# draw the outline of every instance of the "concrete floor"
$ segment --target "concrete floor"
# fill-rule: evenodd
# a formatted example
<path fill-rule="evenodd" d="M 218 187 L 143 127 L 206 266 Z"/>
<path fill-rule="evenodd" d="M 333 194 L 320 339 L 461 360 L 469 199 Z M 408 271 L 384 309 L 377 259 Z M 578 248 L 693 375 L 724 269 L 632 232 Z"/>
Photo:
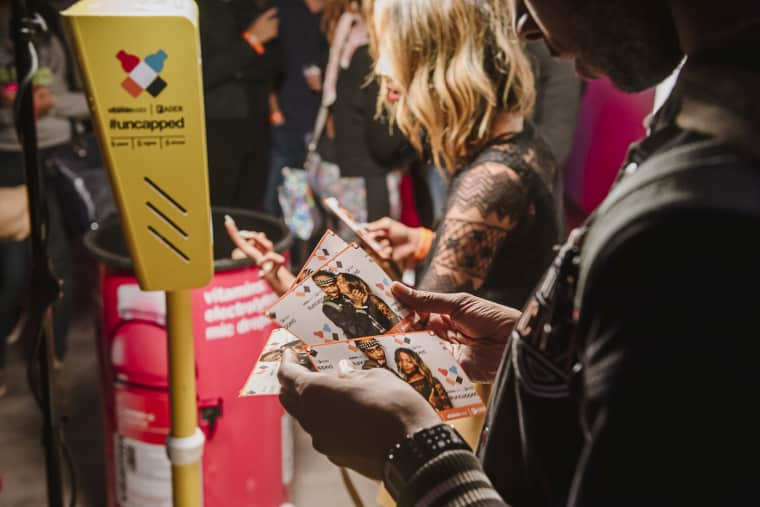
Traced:
<path fill-rule="evenodd" d="M 69 337 L 69 350 L 64 369 L 65 396 L 70 418 L 65 428 L 66 439 L 74 459 L 78 482 L 78 507 L 105 507 L 103 439 L 93 313 L 80 308 L 90 306 L 80 304 L 79 314 L 73 322 Z M 40 438 L 40 416 L 26 383 L 25 370 L 19 351 L 12 347 L 6 373 L 9 393 L 0 399 L 0 507 L 39 507 L 47 505 L 44 460 Z M 345 490 L 337 468 L 311 448 L 310 439 L 299 427 L 295 432 L 295 476 L 290 488 L 291 501 L 298 507 L 353 507 L 353 503 Z M 377 484 L 365 478 L 351 474 L 366 506 L 376 505 Z"/>

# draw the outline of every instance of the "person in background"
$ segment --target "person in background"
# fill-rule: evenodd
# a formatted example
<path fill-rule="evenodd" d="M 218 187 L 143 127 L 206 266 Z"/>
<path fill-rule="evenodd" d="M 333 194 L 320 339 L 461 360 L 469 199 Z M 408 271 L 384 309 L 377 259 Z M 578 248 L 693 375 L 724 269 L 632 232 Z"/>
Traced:
<path fill-rule="evenodd" d="M 524 48 L 531 62 L 536 82 L 536 95 L 535 106 L 529 117 L 541 137 L 546 141 L 558 163 L 558 167 L 553 184 L 554 194 L 556 201 L 555 205 L 559 218 L 560 230 L 565 233 L 563 168 L 571 152 L 575 136 L 582 95 L 582 80 L 577 74 L 571 62 L 553 58 L 544 44 L 540 42 L 527 42 Z M 422 173 L 418 177 L 415 197 L 420 205 L 429 209 L 420 209 L 420 215 L 428 218 L 421 225 L 429 226 L 439 223 L 443 216 L 446 204 L 447 182 L 441 171 L 432 164 L 427 164 L 422 169 Z"/>
<path fill-rule="evenodd" d="M 355 0 L 329 0 L 325 5 L 323 24 L 326 35 L 331 46 L 330 57 L 325 71 L 322 101 L 330 110 L 326 128 L 317 147 L 321 174 L 331 173 L 360 184 L 361 189 L 353 186 L 347 191 L 337 191 L 327 186 L 313 188 L 320 197 L 335 197 L 358 221 L 363 222 L 390 215 L 398 216 L 400 211 L 398 189 L 400 170 L 414 157 L 406 140 L 398 130 L 390 127 L 386 119 L 376 117 L 376 103 L 380 91 L 379 84 L 372 76 L 372 62 L 369 52 L 369 36 L 360 1 Z"/>
<path fill-rule="evenodd" d="M 407 265 L 424 264 L 420 287 L 443 292 L 468 291 L 511 306 L 522 306 L 551 259 L 554 245 L 560 238 L 552 186 L 558 168 L 549 148 L 525 117 L 533 107 L 534 91 L 530 64 L 518 44 L 506 39 L 510 17 L 493 3 L 462 5 L 449 14 L 441 4 L 428 2 L 387 26 L 372 25 L 379 57 L 375 70 L 384 83 L 378 99 L 411 142 L 421 151 L 424 142 L 429 144 L 436 166 L 445 167 L 452 182 L 445 217 L 436 233 L 423 229 L 413 229 L 386 217 L 368 226 L 387 247 L 387 254 Z M 456 85 L 431 77 L 432 66 L 443 65 L 449 73 L 456 73 Z M 248 245 L 244 251 L 258 263 L 263 261 L 268 251 L 255 248 L 261 244 Z M 285 285 L 289 276 L 284 267 L 267 272 L 276 284 Z M 479 54 L 493 54 L 495 63 L 475 65 Z M 379 37 L 386 30 L 392 30 L 396 37 Z M 453 29 L 465 22 L 471 23 L 467 30 Z M 451 55 L 463 53 L 469 55 L 455 60 Z M 245 242 L 232 237 L 239 247 Z"/>
<path fill-rule="evenodd" d="M 441 292 L 467 291 L 517 308 L 523 305 L 552 258 L 553 247 L 560 237 L 552 189 L 557 167 L 550 150 L 524 116 L 531 111 L 534 97 L 533 80 L 529 62 L 517 43 L 507 40 L 510 17 L 493 3 L 467 4 L 447 13 L 442 4 L 429 2 L 409 13 L 400 4 L 397 9 L 408 14 L 405 18 L 374 19 L 373 29 L 379 56 L 376 69 L 383 82 L 381 104 L 388 108 L 394 121 L 418 149 L 427 141 L 437 166 L 445 167 L 452 182 L 445 216 L 437 231 L 410 228 L 387 217 L 369 225 L 376 238 L 387 246 L 387 254 L 407 265 L 423 264 L 420 287 Z M 456 74 L 456 86 L 441 80 L 432 80 L 431 70 L 437 64 Z M 290 277 L 285 268 L 279 267 L 266 274 L 278 285 L 286 285 Z M 245 244 L 245 252 L 258 263 L 263 261 L 268 252 Z M 494 54 L 495 63 L 477 65 L 479 54 Z M 467 58 L 453 59 L 452 55 L 469 51 Z M 376 4 L 392 13 L 387 1 Z M 379 37 L 389 29 L 396 37 Z M 453 28 L 470 22 L 467 31 Z M 233 236 L 239 247 L 246 242 Z"/>
<path fill-rule="evenodd" d="M 377 240 L 386 246 L 386 254 L 407 267 L 421 266 L 420 288 L 442 292 L 467 291 L 510 306 L 522 306 L 551 260 L 559 232 L 552 188 L 558 168 L 550 149 L 526 118 L 534 104 L 535 92 L 530 63 L 519 44 L 509 39 L 511 17 L 496 1 L 450 4 L 433 2 L 410 4 L 397 0 L 375 0 L 371 28 L 377 59 L 375 70 L 382 80 L 382 105 L 388 109 L 395 123 L 420 153 L 426 145 L 436 166 L 445 169 L 450 185 L 444 217 L 435 232 L 422 228 L 411 228 L 386 217 L 367 226 Z M 382 37 L 383 33 L 394 33 L 394 37 Z"/>
<path fill-rule="evenodd" d="M 199 11 L 206 121 L 210 192 L 212 205 L 256 209 L 261 206 L 269 165 L 270 134 L 268 97 L 281 65 L 280 49 L 275 40 L 278 34 L 278 10 L 273 7 L 266 7 L 254 0 L 198 0 Z"/>
<path fill-rule="evenodd" d="M 69 144 L 72 138 L 72 119 L 88 119 L 89 113 L 85 97 L 81 92 L 72 91 L 67 80 L 69 76 L 69 64 L 63 43 L 54 30 L 37 36 L 34 41 L 40 67 L 33 78 L 33 94 L 40 162 L 42 166 L 59 152 L 70 149 Z M 15 192 L 16 200 L 2 203 L 9 214 L 26 215 L 26 198 L 20 196 L 26 190 L 22 147 L 17 137 L 13 107 L 17 92 L 14 49 L 10 32 L 10 2 L 3 0 L 0 4 L 0 187 L 6 192 Z M 53 304 L 53 313 L 56 359 L 59 365 L 66 353 L 66 337 L 71 319 L 74 283 L 69 243 L 62 216 L 63 212 L 53 186 L 49 184 L 45 198 L 49 213 L 48 252 L 55 274 L 64 281 L 62 297 Z M 22 295 L 26 288 L 28 243 L 19 240 L 0 242 L 0 392 L 4 391 L 3 374 L 6 350 L 6 338 L 12 331 L 20 315 Z M 17 235 L 17 239 L 24 237 L 28 222 L 24 222 L 21 233 Z M 57 20 L 50 19 L 51 25 Z"/>
<path fill-rule="evenodd" d="M 277 189 L 282 183 L 281 168 L 286 167 L 302 167 L 306 158 L 307 137 L 312 131 L 321 99 L 322 73 L 321 68 L 327 55 L 328 47 L 320 26 L 324 0 L 279 0 L 277 4 L 279 23 L 279 41 L 282 52 L 282 66 L 273 92 L 270 96 L 271 152 L 270 169 L 266 188 L 264 210 L 275 216 L 281 215 Z"/>

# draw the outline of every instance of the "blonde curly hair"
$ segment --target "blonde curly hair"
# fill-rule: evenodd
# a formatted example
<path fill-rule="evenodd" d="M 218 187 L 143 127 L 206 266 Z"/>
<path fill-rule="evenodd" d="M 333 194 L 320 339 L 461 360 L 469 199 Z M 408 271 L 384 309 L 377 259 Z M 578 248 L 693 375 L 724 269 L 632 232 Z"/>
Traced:
<path fill-rule="evenodd" d="M 397 102 L 387 102 L 388 80 L 381 75 L 381 92 L 378 98 L 378 115 L 385 111 L 421 154 L 425 145 L 429 147 L 434 163 L 451 175 L 463 161 L 473 156 L 487 140 L 496 115 L 503 112 L 525 116 L 532 110 L 535 99 L 535 84 L 529 61 L 517 39 L 512 20 L 514 15 L 512 3 L 504 0 L 365 0 L 364 7 L 370 29 L 372 52 L 376 62 L 381 43 L 397 74 L 393 82 L 403 90 Z"/>

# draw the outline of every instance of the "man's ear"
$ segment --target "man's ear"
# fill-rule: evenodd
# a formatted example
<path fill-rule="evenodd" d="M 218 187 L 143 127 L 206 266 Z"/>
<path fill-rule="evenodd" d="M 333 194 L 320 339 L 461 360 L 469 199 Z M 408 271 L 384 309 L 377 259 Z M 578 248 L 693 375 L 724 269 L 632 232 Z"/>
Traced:
<path fill-rule="evenodd" d="M 538 40 L 544 37 L 538 24 L 530 13 L 523 0 L 515 0 L 514 30 L 517 35 L 523 40 L 529 41 Z"/>

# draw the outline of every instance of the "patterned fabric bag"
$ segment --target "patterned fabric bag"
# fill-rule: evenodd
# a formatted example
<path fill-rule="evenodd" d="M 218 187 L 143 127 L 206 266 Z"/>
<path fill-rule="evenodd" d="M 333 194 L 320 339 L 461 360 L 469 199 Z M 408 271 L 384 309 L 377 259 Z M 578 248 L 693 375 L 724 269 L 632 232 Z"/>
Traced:
<path fill-rule="evenodd" d="M 283 183 L 278 189 L 278 198 L 283 214 L 283 219 L 293 234 L 305 241 L 309 239 L 319 227 L 321 222 L 319 210 L 315 203 L 313 195 L 309 186 L 306 170 L 284 167 L 282 171 Z"/>

